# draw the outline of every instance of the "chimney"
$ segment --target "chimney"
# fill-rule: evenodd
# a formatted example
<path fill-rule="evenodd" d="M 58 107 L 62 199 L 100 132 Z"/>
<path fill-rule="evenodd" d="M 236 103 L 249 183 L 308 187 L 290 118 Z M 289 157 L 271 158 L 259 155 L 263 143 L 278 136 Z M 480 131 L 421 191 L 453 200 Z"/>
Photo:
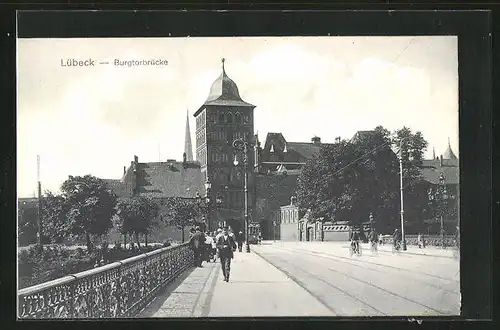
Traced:
<path fill-rule="evenodd" d="M 134 161 L 137 165 L 138 161 L 138 156 L 134 155 Z"/>
<path fill-rule="evenodd" d="M 312 137 L 314 138 L 311 138 L 312 143 L 315 144 L 321 144 L 321 138 L 316 136 Z"/>
<path fill-rule="evenodd" d="M 440 161 L 440 167 L 444 166 L 443 165 L 443 156 L 441 155 L 439 159 Z"/>

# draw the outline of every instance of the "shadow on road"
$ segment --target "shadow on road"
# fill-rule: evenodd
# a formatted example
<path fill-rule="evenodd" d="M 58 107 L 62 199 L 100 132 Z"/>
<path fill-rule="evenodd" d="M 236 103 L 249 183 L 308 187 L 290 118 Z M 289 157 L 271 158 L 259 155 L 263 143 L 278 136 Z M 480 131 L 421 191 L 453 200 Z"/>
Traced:
<path fill-rule="evenodd" d="M 197 268 L 191 267 L 185 271 L 175 279 L 171 282 L 166 285 L 166 287 L 159 291 L 156 297 L 143 311 L 139 313 L 138 317 L 143 318 L 148 318 L 153 316 L 162 306 L 165 301 L 183 282 L 186 278 L 190 276 L 192 272 Z"/>

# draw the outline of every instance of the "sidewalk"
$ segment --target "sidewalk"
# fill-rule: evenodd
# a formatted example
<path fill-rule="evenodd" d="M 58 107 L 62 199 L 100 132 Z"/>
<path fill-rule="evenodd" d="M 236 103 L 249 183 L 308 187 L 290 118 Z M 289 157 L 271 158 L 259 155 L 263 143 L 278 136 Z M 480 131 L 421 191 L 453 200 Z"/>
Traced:
<path fill-rule="evenodd" d="M 172 317 L 218 317 L 313 316 L 331 315 L 332 312 L 286 275 L 253 252 L 236 252 L 231 265 L 231 276 L 229 282 L 224 282 L 219 263 L 203 263 L 203 268 L 195 268 L 187 272 L 176 281 L 170 285 L 170 289 L 155 299 L 140 316 L 157 318 Z"/>
<path fill-rule="evenodd" d="M 231 267 L 231 277 L 229 283 L 223 282 L 222 277 L 222 272 L 217 280 L 210 306 L 209 317 L 237 316 L 244 316 L 248 317 L 257 316 L 263 317 L 268 316 L 276 317 L 285 316 L 320 316 L 331 315 L 332 312 L 286 275 L 255 253 L 236 252 Z"/>

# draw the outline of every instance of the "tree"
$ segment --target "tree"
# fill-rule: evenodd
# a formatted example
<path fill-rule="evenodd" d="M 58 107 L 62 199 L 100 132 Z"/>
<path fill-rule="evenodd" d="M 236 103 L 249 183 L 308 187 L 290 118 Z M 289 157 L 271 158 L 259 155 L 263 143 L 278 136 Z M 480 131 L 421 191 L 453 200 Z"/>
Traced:
<path fill-rule="evenodd" d="M 25 246 L 31 244 L 37 243 L 37 235 L 38 229 L 37 225 L 38 211 L 37 206 L 29 204 L 20 206 L 18 210 L 18 237 L 20 246 Z"/>
<path fill-rule="evenodd" d="M 168 225 L 172 225 L 181 230 L 182 232 L 182 242 L 184 242 L 184 236 L 185 228 L 191 226 L 195 224 L 196 220 L 203 216 L 206 216 L 208 208 L 205 202 L 201 199 L 189 199 L 177 197 L 165 199 L 166 207 L 167 205 L 166 221 Z"/>
<path fill-rule="evenodd" d="M 359 164 L 356 160 L 359 156 L 359 152 L 354 145 L 346 141 L 341 141 L 334 145 L 325 145 L 317 156 L 313 156 L 306 164 L 298 179 L 296 194 L 299 208 L 303 211 L 309 210 L 311 218 L 319 218 L 340 220 L 353 218 L 351 213 L 355 210 L 357 194 L 360 192 L 356 186 L 361 174 Z"/>
<path fill-rule="evenodd" d="M 62 195 L 66 203 L 68 219 L 72 234 L 85 238 L 88 252 L 92 252 L 93 248 L 93 240 L 107 233 L 112 226 L 112 218 L 116 211 L 115 209 L 117 202 L 116 196 L 110 191 L 104 181 L 96 177 L 89 175 L 82 176 L 70 176 L 61 186 Z"/>
<path fill-rule="evenodd" d="M 147 243 L 147 235 L 150 229 L 155 225 L 155 221 L 159 214 L 159 206 L 152 198 L 136 197 L 134 198 L 120 200 L 117 205 L 117 222 L 116 224 L 120 232 L 124 235 L 132 235 L 135 239 L 137 245 L 140 249 L 139 235 L 143 234 L 146 238 L 146 245 Z"/>
<path fill-rule="evenodd" d="M 42 237 L 51 243 L 60 243 L 71 234 L 71 227 L 67 220 L 67 216 L 69 208 L 63 196 L 54 194 L 50 191 L 47 190 L 44 197 L 42 199 Z"/>
<path fill-rule="evenodd" d="M 312 218 L 322 218 L 335 221 L 342 220 L 347 220 L 353 225 L 358 225 L 369 220 L 370 213 L 372 213 L 377 227 L 387 231 L 398 225 L 399 201 L 399 160 L 392 148 L 399 143 L 398 138 L 402 139 L 403 150 L 403 159 L 413 158 L 412 162 L 404 160 L 407 173 L 405 183 L 414 187 L 418 186 L 421 172 L 419 166 L 421 162 L 426 143 L 420 132 L 414 134 L 406 128 L 401 129 L 393 138 L 387 129 L 379 126 L 368 134 L 359 134 L 354 141 L 340 141 L 336 144 L 323 146 L 318 155 L 311 158 L 306 164 L 299 178 L 296 194 L 299 207 L 302 211 L 309 210 Z M 404 205 L 413 203 L 420 207 L 416 194 L 406 201 Z"/>

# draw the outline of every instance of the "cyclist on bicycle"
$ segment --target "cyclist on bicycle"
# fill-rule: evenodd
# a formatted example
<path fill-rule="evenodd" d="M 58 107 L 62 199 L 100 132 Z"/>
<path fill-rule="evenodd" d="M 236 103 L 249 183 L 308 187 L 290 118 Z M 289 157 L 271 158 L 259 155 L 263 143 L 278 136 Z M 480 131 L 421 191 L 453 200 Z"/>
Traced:
<path fill-rule="evenodd" d="M 351 246 L 352 246 L 355 253 L 359 253 L 359 244 L 360 238 L 357 230 L 354 230 L 351 237 Z"/>
<path fill-rule="evenodd" d="M 398 251 L 402 238 L 401 234 L 398 228 L 396 228 L 393 235 L 393 242 L 394 246 Z"/>

